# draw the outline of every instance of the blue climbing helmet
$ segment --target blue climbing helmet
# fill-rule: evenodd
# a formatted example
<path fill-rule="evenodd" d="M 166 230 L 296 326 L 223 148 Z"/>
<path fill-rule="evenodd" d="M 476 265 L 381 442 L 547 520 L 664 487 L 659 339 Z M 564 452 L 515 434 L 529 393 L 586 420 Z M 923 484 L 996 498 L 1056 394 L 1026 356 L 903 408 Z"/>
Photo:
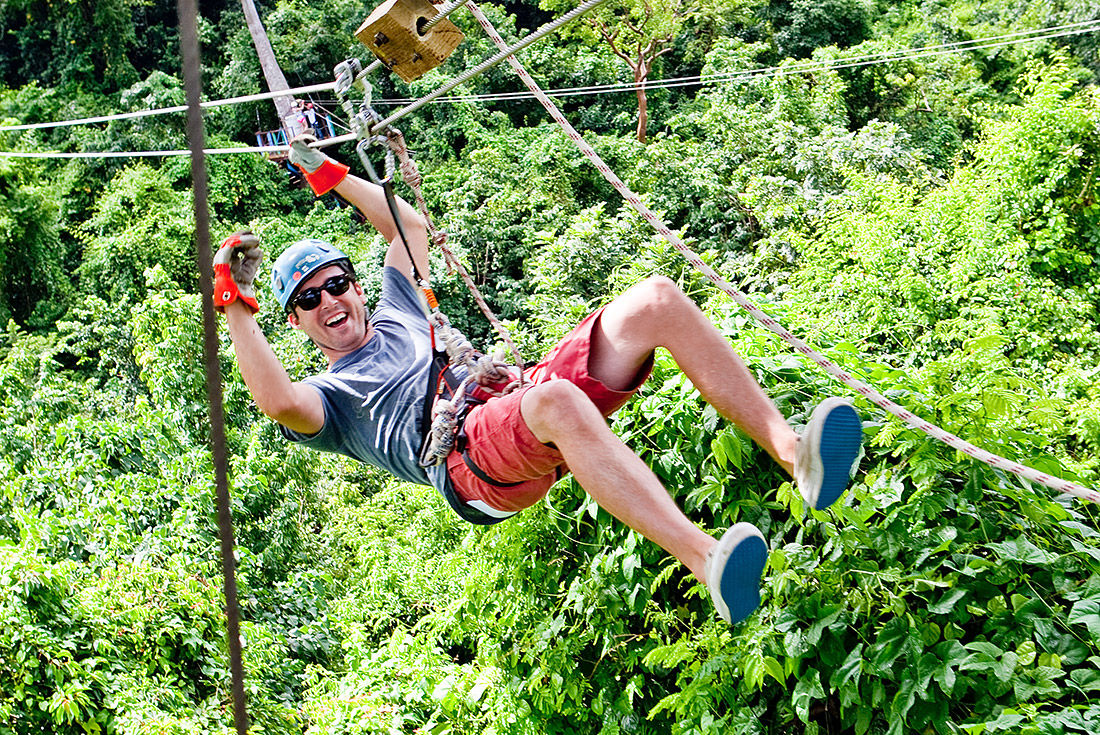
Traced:
<path fill-rule="evenodd" d="M 304 239 L 291 244 L 275 261 L 272 271 L 272 289 L 280 305 L 286 310 L 302 282 L 315 272 L 329 265 L 339 265 L 354 278 L 355 274 L 350 258 L 344 253 L 328 242 L 318 239 Z"/>

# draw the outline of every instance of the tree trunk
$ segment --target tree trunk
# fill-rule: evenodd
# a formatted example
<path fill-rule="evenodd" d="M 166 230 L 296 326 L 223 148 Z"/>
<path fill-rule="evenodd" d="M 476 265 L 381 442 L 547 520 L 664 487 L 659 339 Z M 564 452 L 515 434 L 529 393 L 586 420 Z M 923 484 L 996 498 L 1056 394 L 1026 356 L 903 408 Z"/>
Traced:
<path fill-rule="evenodd" d="M 273 92 L 289 90 L 289 85 L 275 57 L 274 52 L 258 13 L 253 0 L 242 0 L 242 6 L 250 34 L 252 38 L 269 91 Z M 294 98 L 290 95 L 273 99 L 282 126 L 292 135 L 298 132 L 298 116 L 293 104 Z"/>
<path fill-rule="evenodd" d="M 638 107 L 638 119 L 636 131 L 637 140 L 642 143 L 646 142 L 646 134 L 648 118 L 647 113 L 647 98 L 645 86 L 648 74 L 648 69 L 644 61 L 640 61 L 638 65 L 634 67 L 634 76 L 636 96 Z"/>

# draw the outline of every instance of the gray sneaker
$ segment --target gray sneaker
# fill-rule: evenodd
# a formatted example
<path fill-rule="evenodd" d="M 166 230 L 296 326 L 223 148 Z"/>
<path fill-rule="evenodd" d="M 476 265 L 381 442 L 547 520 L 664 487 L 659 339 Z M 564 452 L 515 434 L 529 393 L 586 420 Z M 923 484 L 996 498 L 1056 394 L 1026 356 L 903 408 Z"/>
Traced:
<path fill-rule="evenodd" d="M 731 526 L 712 548 L 705 561 L 704 570 L 707 586 L 720 617 L 728 623 L 735 624 L 744 620 L 759 606 L 760 600 L 759 586 L 762 573 L 768 557 L 768 548 L 763 535 L 753 524 L 742 522 Z"/>
<path fill-rule="evenodd" d="M 851 404 L 845 399 L 833 397 L 821 402 L 815 409 L 796 445 L 794 476 L 800 492 L 806 504 L 815 509 L 822 510 L 830 506 L 841 496 L 848 485 L 862 445 L 862 427 L 860 418 Z"/>

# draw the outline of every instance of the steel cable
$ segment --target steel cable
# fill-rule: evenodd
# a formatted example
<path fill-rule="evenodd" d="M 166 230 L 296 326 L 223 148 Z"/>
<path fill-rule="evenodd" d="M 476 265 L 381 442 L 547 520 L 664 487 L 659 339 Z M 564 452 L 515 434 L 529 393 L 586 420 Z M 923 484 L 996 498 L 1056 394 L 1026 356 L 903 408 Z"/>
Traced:
<path fill-rule="evenodd" d="M 179 0 L 177 8 L 180 24 L 180 38 L 183 73 L 187 102 L 187 128 L 191 151 L 191 169 L 194 198 L 196 260 L 199 278 L 202 307 L 206 388 L 209 406 L 210 430 L 209 440 L 213 462 L 222 568 L 234 721 L 238 735 L 247 735 L 248 727 L 240 633 L 238 599 L 235 571 L 234 540 L 228 481 L 228 467 L 216 314 L 213 308 L 213 292 L 208 199 L 208 185 L 203 148 L 204 134 L 201 108 L 201 61 L 197 30 L 197 0 Z"/>
<path fill-rule="evenodd" d="M 772 76 L 847 68 L 854 68 L 898 61 L 911 60 L 967 51 L 992 49 L 1025 42 L 1062 38 L 1100 30 L 1100 21 L 1094 20 L 1039 29 L 1030 29 L 972 40 L 903 49 L 828 61 L 809 61 L 709 75 L 700 75 L 647 81 L 647 89 L 673 88 L 714 84 L 744 77 Z M 55 128 L 145 117 L 186 111 L 186 106 L 168 107 L 61 121 L 28 124 L 0 125 L 0 132 Z M 266 92 L 199 103 L 204 109 L 322 91 L 332 91 L 335 83 L 327 82 L 278 92 Z M 633 81 L 610 84 L 543 90 L 548 96 L 574 96 L 629 92 L 635 88 Z M 432 103 L 448 103 L 458 101 L 506 101 L 535 98 L 533 93 L 516 92 L 480 95 L 433 96 Z M 416 98 L 375 99 L 373 105 L 405 105 L 416 102 Z M 451 13 L 453 9 L 447 6 L 430 22 L 428 27 Z M 382 62 L 375 60 L 364 72 L 378 68 Z M 466 0 L 453 0 L 452 5 L 461 5 Z"/>

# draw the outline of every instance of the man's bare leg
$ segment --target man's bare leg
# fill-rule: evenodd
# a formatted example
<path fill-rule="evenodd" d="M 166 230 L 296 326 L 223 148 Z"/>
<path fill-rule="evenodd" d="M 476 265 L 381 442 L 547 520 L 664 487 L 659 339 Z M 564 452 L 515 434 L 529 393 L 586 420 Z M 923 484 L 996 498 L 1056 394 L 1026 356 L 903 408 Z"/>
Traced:
<path fill-rule="evenodd" d="M 759 604 L 758 582 L 767 558 L 766 540 L 752 524 L 736 523 L 717 541 L 689 521 L 647 465 L 609 429 L 605 419 L 578 386 L 556 379 L 530 388 L 521 401 L 520 412 L 537 439 L 557 446 L 580 484 L 601 507 L 679 559 L 709 589 L 722 618 L 735 623 L 750 614 Z M 593 335 L 588 367 L 590 375 L 613 389 L 624 390 L 636 383 L 638 373 L 656 347 L 665 347 L 707 401 L 750 436 L 793 476 L 798 438 L 722 334 L 670 280 L 656 276 L 630 289 L 606 308 Z M 858 419 L 848 406 L 848 426 L 836 426 L 849 434 L 840 459 L 832 459 L 830 482 L 837 495 L 821 494 L 823 507 L 832 502 L 846 484 L 853 443 L 858 450 Z M 807 467 L 804 450 L 799 457 L 800 467 Z M 820 421 L 814 431 L 821 437 Z"/>
<path fill-rule="evenodd" d="M 710 405 L 744 431 L 792 475 L 797 437 L 727 340 L 688 297 L 669 278 L 653 277 L 629 289 L 605 308 L 593 336 L 589 366 L 589 373 L 612 388 L 623 389 L 633 384 L 638 371 L 656 347 L 664 347 Z"/>
<path fill-rule="evenodd" d="M 705 583 L 704 560 L 716 540 L 687 519 L 650 468 L 611 431 L 605 419 L 582 391 L 567 381 L 555 380 L 532 387 L 521 400 L 521 414 L 538 441 L 555 443 L 579 484 L 599 505 L 628 526 L 659 545 L 682 562 L 701 581 Z"/>
<path fill-rule="evenodd" d="M 687 519 L 649 468 L 609 428 L 604 418 L 585 393 L 569 381 L 556 380 L 534 386 L 522 397 L 520 410 L 528 426 L 540 441 L 556 443 L 580 484 L 601 507 L 676 557 L 707 587 L 720 617 L 730 623 L 741 622 L 758 607 L 760 578 L 767 560 L 767 543 L 759 529 L 748 523 L 736 523 L 717 540 L 698 528 Z"/>

